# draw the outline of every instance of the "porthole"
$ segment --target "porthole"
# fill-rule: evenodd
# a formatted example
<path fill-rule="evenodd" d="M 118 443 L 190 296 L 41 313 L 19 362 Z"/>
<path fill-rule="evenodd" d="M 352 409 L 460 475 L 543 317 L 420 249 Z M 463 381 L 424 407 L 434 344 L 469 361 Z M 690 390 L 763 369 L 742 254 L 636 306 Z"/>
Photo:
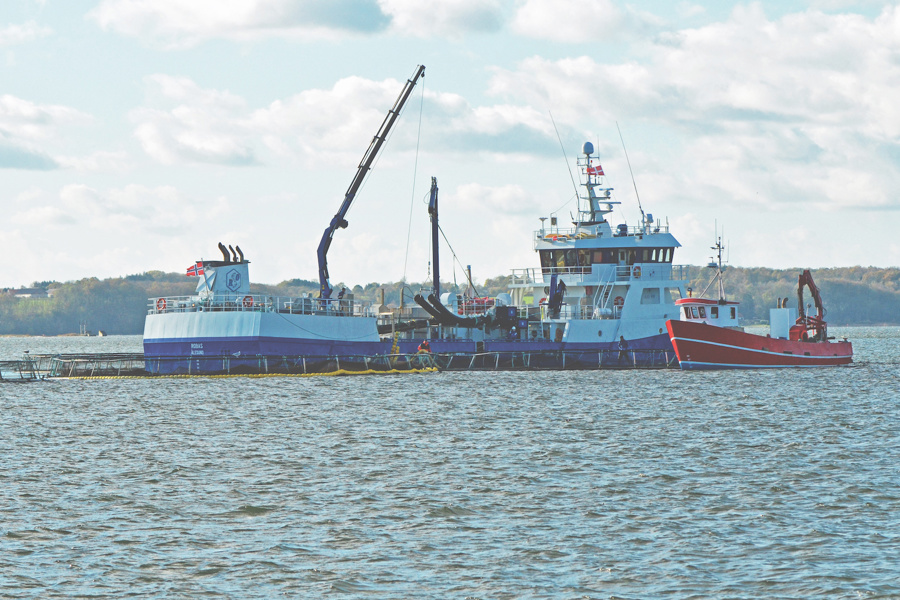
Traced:
<path fill-rule="evenodd" d="M 602 337 L 602 330 L 598 330 L 598 337 Z"/>

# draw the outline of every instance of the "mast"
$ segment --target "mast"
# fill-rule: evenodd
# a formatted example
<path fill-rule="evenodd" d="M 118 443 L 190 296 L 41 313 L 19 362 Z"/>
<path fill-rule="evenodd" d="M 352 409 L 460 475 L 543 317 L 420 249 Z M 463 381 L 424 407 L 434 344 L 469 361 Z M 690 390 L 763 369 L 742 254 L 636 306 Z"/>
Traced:
<path fill-rule="evenodd" d="M 605 174 L 601 165 L 593 155 L 594 149 L 592 142 L 584 142 L 582 150 L 583 156 L 577 158 L 577 164 L 585 175 L 585 181 L 581 184 L 585 191 L 578 194 L 578 208 L 579 216 L 577 226 L 591 226 L 605 222 L 605 215 L 613 210 L 612 206 L 620 203 L 610 199 L 613 187 L 600 187 Z"/>
<path fill-rule="evenodd" d="M 428 212 L 431 218 L 432 230 L 433 275 L 433 288 L 435 297 L 440 298 L 439 250 L 439 232 L 438 209 L 438 190 L 436 177 L 432 177 L 430 197 Z"/>
<path fill-rule="evenodd" d="M 408 80 L 394 104 L 388 112 L 384 121 L 371 142 L 358 167 L 356 174 L 346 192 L 343 202 L 324 233 L 317 250 L 321 298 L 330 298 L 333 290 L 330 283 L 326 257 L 336 229 L 348 227 L 346 215 L 357 193 L 388 135 L 419 78 L 424 76 L 425 66 L 419 65 L 412 77 Z"/>

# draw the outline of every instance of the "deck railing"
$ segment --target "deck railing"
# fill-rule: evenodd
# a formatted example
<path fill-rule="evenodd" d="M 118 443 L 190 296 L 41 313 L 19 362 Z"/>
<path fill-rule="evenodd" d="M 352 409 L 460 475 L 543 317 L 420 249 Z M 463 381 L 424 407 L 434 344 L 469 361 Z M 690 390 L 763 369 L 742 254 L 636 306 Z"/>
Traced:
<path fill-rule="evenodd" d="M 615 269 L 614 281 L 651 281 L 684 280 L 686 265 L 673 265 L 653 263 L 643 263 L 634 265 L 609 265 Z M 569 266 L 565 267 L 551 267 L 516 269 L 511 269 L 511 285 L 539 284 L 546 283 L 551 275 L 570 276 L 576 282 L 596 285 L 596 278 L 591 275 L 591 267 L 585 266 Z M 600 276 L 603 277 L 607 270 L 603 269 Z"/>
<path fill-rule="evenodd" d="M 364 316 L 363 304 L 353 300 L 343 299 L 326 299 L 303 297 L 283 297 L 260 294 L 248 294 L 232 296 L 215 296 L 204 299 L 197 296 L 177 296 L 150 298 L 148 302 L 148 314 L 157 314 L 195 312 L 274 312 L 288 314 L 298 314 L 336 316 Z"/>
<path fill-rule="evenodd" d="M 576 228 L 552 227 L 534 231 L 533 239 L 535 243 L 542 241 L 567 241 L 581 239 L 593 239 L 600 236 L 588 233 L 582 229 Z M 613 229 L 612 235 L 607 237 L 620 237 L 657 234 L 662 233 L 669 233 L 669 226 L 662 224 L 654 225 L 645 227 L 639 226 L 630 226 L 626 228 L 627 236 L 620 233 L 618 229 Z"/>

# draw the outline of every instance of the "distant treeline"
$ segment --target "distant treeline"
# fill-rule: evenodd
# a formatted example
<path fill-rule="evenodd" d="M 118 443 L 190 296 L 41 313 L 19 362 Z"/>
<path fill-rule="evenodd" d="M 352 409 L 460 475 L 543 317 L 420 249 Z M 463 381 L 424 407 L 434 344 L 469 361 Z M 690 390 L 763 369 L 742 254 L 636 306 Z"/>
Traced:
<path fill-rule="evenodd" d="M 192 295 L 198 280 L 175 273 L 152 271 L 143 274 L 102 280 L 91 278 L 70 282 L 35 282 L 31 287 L 49 289 L 50 298 L 20 298 L 10 294 L 0 295 L 0 334 L 58 335 L 78 332 L 82 325 L 93 334 L 102 331 L 110 335 L 142 333 L 150 297 Z M 812 270 L 813 276 L 822 293 L 829 323 L 835 325 L 900 324 L 900 268 L 848 267 Z M 742 302 L 741 313 L 746 323 L 767 322 L 769 308 L 774 307 L 777 298 L 788 297 L 790 306 L 797 306 L 797 279 L 802 269 L 784 270 L 730 267 L 725 272 L 727 298 Z M 425 285 L 393 282 L 356 285 L 337 284 L 336 289 L 346 286 L 356 300 L 368 303 L 381 302 L 382 289 L 386 305 L 412 304 L 412 296 Z M 299 296 L 307 293 L 318 294 L 318 282 L 293 278 L 275 285 L 253 285 L 254 292 L 279 296 Z M 702 267 L 687 267 L 686 277 L 695 294 L 702 293 L 712 277 L 712 270 Z M 507 290 L 510 277 L 502 276 L 487 280 L 475 289 L 478 296 L 494 296 Z M 443 283 L 443 291 L 462 291 L 466 286 Z M 813 301 L 806 293 L 806 304 Z"/>

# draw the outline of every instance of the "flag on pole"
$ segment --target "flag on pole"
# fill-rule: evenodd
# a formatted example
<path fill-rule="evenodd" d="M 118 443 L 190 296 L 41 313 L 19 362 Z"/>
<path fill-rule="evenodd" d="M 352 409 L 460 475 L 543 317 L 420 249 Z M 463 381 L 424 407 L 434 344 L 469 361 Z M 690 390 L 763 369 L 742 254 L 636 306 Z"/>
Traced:
<path fill-rule="evenodd" d="M 194 265 L 188 268 L 186 274 L 188 276 L 200 276 L 204 274 L 203 264 L 201 261 L 197 261 Z"/>
<path fill-rule="evenodd" d="M 605 175 L 602 167 L 599 163 L 595 166 L 588 166 L 587 171 L 587 175 L 603 176 Z"/>

